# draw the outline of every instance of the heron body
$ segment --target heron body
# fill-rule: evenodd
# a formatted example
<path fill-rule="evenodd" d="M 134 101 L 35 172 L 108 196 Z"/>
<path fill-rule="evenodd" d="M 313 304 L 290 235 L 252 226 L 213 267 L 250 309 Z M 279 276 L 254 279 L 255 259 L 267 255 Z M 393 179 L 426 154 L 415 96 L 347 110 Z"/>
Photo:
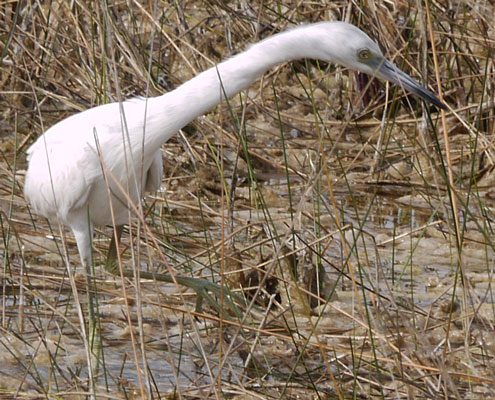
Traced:
<path fill-rule="evenodd" d="M 391 81 L 441 108 L 446 107 L 438 98 L 384 58 L 377 44 L 355 26 L 340 22 L 323 22 L 299 27 L 273 36 L 252 46 L 247 50 L 200 74 L 171 92 L 152 98 L 136 98 L 95 107 L 69 117 L 59 122 L 42 134 L 28 150 L 28 166 L 25 182 L 25 195 L 35 212 L 70 227 L 74 233 L 83 264 L 91 261 L 91 239 L 94 227 L 113 224 L 122 225 L 129 221 L 129 204 L 138 204 L 144 193 L 157 190 L 160 186 L 162 175 L 161 145 L 193 119 L 206 112 L 225 99 L 248 87 L 254 80 L 276 64 L 291 60 L 305 58 L 319 59 L 337 64 Z"/>

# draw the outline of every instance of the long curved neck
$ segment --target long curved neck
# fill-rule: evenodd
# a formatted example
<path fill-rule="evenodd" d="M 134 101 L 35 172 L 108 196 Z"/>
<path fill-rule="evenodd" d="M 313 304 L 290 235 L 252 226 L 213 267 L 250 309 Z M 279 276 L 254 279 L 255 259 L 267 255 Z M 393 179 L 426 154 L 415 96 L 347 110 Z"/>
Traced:
<path fill-rule="evenodd" d="M 294 59 L 315 57 L 313 49 L 315 42 L 312 38 L 312 31 L 303 26 L 271 37 L 252 46 L 247 50 L 203 72 L 174 90 L 162 96 L 148 99 L 147 124 L 146 142 L 152 142 L 150 147 L 159 147 L 180 129 L 197 117 L 208 111 L 225 99 L 234 95 L 247 87 L 268 69 L 277 64 Z"/>

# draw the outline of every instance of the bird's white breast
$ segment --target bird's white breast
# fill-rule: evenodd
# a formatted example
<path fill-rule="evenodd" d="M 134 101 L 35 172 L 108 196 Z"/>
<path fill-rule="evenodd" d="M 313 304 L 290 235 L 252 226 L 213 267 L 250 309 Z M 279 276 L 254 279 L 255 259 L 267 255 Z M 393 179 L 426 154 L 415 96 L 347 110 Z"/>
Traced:
<path fill-rule="evenodd" d="M 129 200 L 136 203 L 141 196 L 148 172 L 154 163 L 160 162 L 160 168 L 155 167 L 154 171 L 161 171 L 161 160 L 156 155 L 158 149 L 147 148 L 146 152 L 142 152 L 144 130 L 145 102 L 140 98 L 122 103 L 123 114 L 118 102 L 97 107 L 74 115 L 59 122 L 44 133 L 28 150 L 29 165 L 25 182 L 25 194 L 35 211 L 52 220 L 58 219 L 64 223 L 68 223 L 72 211 L 88 205 L 92 222 L 96 226 L 112 223 L 110 210 L 109 193 L 113 194 L 112 206 L 118 223 L 125 223 L 128 219 L 127 205 Z"/>

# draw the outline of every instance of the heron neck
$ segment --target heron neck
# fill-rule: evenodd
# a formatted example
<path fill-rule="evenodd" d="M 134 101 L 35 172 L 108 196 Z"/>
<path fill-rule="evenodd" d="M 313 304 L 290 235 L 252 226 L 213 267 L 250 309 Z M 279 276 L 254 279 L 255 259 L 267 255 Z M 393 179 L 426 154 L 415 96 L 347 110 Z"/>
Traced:
<path fill-rule="evenodd" d="M 157 148 L 192 120 L 208 111 L 225 99 L 230 97 L 250 86 L 257 78 L 274 65 L 290 60 L 314 56 L 311 50 L 314 44 L 309 34 L 304 34 L 306 30 L 302 27 L 273 36 L 252 46 L 247 50 L 203 72 L 185 83 L 176 89 L 163 95 L 148 100 L 147 139 L 153 141 Z"/>

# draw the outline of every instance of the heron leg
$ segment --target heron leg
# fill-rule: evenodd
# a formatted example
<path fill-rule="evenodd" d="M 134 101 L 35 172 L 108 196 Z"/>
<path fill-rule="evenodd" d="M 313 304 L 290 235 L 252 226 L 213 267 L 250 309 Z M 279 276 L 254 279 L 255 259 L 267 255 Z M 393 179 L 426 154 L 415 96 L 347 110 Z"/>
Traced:
<path fill-rule="evenodd" d="M 87 334 L 88 345 L 88 366 L 90 386 L 90 392 L 95 393 L 96 380 L 98 375 L 99 363 L 98 359 L 102 348 L 101 333 L 99 329 L 99 322 L 96 317 L 97 313 L 97 287 L 94 280 L 93 269 L 92 244 L 93 232 L 93 226 L 89 217 L 89 212 L 87 208 L 83 208 L 78 210 L 74 210 L 69 216 L 70 217 L 69 224 L 74 234 L 81 260 L 82 265 L 85 270 L 87 288 L 88 310 L 88 328 L 87 332 L 83 321 L 83 317 L 81 314 L 82 330 Z M 89 353 L 90 351 L 96 358 L 95 363 Z"/>
<path fill-rule="evenodd" d="M 71 216 L 70 225 L 75 237 L 82 264 L 85 269 L 88 293 L 88 307 L 90 326 L 92 331 L 95 329 L 95 304 L 94 294 L 96 291 L 96 287 L 94 284 L 92 266 L 93 268 L 92 249 L 93 226 L 90 222 L 87 210 L 83 209 L 78 212 L 73 212 Z M 92 332 L 90 333 L 90 337 L 93 337 Z"/>
<path fill-rule="evenodd" d="M 119 275 L 120 271 L 117 254 L 119 246 L 118 247 L 123 230 L 123 225 L 119 225 L 114 228 L 115 229 L 113 233 L 108 251 L 107 256 L 105 267 L 107 271 L 114 275 Z"/>

